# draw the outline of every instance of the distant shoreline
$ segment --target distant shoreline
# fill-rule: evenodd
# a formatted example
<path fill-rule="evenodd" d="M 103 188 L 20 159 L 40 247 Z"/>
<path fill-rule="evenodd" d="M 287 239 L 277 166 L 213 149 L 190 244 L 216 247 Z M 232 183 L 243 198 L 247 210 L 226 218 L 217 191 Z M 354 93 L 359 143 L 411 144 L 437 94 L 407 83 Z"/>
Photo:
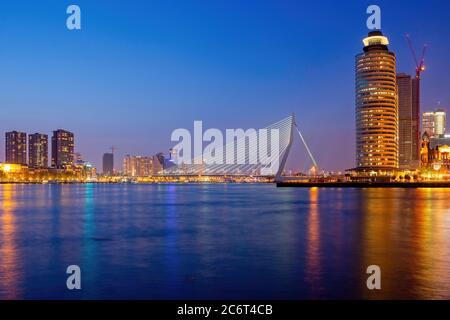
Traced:
<path fill-rule="evenodd" d="M 123 185 L 190 185 L 213 184 L 217 185 L 222 184 L 240 184 L 244 185 L 265 184 L 275 184 L 279 188 L 406 188 L 450 188 L 450 181 L 440 182 L 236 182 L 232 181 L 214 182 L 202 182 L 198 181 L 182 182 L 173 181 L 169 182 L 140 182 L 136 183 L 128 182 L 51 182 L 47 183 L 35 182 L 8 182 L 2 181 L 0 185 L 12 184 L 21 185 L 64 185 L 68 184 L 72 185 L 77 184 L 91 184 L 102 185 L 106 184 Z"/>
<path fill-rule="evenodd" d="M 446 181 L 444 182 L 277 182 L 277 187 L 286 187 L 309 188 L 315 187 L 320 188 L 450 188 L 450 181 Z"/>

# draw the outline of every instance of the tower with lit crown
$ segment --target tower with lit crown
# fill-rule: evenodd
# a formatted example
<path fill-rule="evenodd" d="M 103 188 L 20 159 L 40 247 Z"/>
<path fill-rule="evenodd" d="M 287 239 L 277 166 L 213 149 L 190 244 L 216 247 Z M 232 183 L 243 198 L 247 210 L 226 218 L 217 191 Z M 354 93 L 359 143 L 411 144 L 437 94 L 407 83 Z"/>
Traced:
<path fill-rule="evenodd" d="M 396 81 L 396 55 L 388 49 L 389 41 L 380 31 L 372 31 L 363 41 L 364 45 L 363 52 L 356 56 L 356 62 L 355 66 L 356 76 L 356 164 L 358 170 L 377 171 L 392 170 L 398 168 L 399 149 L 398 136 L 399 126 L 397 90 Z"/>

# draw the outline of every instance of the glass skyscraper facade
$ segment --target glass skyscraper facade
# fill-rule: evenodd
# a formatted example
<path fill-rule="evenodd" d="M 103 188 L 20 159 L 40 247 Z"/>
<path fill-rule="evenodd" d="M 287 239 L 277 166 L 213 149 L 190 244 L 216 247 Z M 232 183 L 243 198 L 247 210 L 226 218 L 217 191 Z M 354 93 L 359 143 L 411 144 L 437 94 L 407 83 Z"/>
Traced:
<path fill-rule="evenodd" d="M 433 138 L 436 137 L 441 138 L 445 135 L 446 131 L 446 111 L 442 109 L 438 109 L 434 111 L 424 112 L 422 115 L 422 132 L 427 133 L 429 137 Z"/>

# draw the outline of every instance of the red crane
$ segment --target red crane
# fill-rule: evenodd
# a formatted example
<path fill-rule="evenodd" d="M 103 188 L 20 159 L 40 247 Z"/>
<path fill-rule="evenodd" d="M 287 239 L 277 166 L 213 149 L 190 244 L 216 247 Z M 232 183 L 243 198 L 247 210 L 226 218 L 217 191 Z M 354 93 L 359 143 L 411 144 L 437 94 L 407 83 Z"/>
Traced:
<path fill-rule="evenodd" d="M 406 32 L 405 36 L 412 54 L 415 63 L 416 71 L 416 82 L 413 86 L 413 90 L 415 90 L 413 101 L 413 116 L 416 120 L 413 130 L 413 136 L 415 136 L 415 140 L 417 143 L 416 149 L 418 159 L 420 159 L 420 115 L 421 85 L 421 75 L 425 70 L 425 56 L 427 48 L 426 44 L 423 45 L 422 54 L 420 60 L 417 59 L 417 56 L 410 37 Z"/>
<path fill-rule="evenodd" d="M 416 79 L 419 80 L 421 79 L 421 73 L 425 71 L 425 56 L 427 48 L 426 44 L 423 45 L 422 54 L 420 60 L 417 59 L 416 51 L 415 50 L 412 44 L 412 43 L 410 36 L 406 32 L 405 36 L 412 54 L 415 63 L 416 71 Z"/>

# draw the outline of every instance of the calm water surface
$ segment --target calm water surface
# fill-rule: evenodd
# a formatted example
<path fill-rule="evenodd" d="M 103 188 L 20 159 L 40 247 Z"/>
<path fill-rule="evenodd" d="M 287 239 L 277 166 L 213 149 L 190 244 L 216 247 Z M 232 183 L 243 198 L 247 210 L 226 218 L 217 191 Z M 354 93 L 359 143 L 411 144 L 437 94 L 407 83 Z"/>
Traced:
<path fill-rule="evenodd" d="M 438 299 L 450 297 L 450 189 L 317 189 L 277 188 L 273 185 L 0 185 L 0 299 L 49 299 L 53 298 L 76 299 L 189 299 L 212 298 L 255 299 L 261 298 L 280 299 L 346 298 L 395 299 L 415 298 Z M 380 265 L 382 272 L 382 290 L 375 292 L 366 290 L 366 267 L 373 264 Z M 73 263 L 82 268 L 82 291 L 66 290 L 66 267 Z"/>

